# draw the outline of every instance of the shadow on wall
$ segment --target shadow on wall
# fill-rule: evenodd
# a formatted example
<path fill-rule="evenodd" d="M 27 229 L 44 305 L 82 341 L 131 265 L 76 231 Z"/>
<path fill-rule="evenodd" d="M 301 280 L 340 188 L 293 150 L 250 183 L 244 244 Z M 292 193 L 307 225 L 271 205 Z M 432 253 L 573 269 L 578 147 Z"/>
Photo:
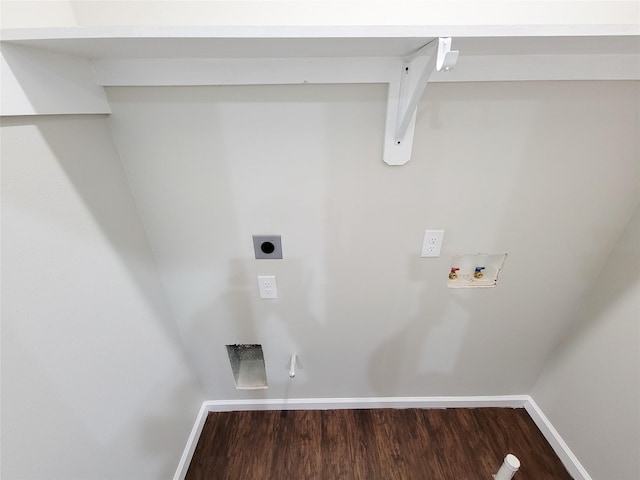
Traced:
<path fill-rule="evenodd" d="M 566 85 L 561 82 L 546 82 L 536 86 L 535 96 L 526 95 L 524 107 L 531 111 L 531 124 L 526 131 L 506 131 L 504 146 L 508 155 L 521 159 L 511 173 L 512 180 L 505 187 L 504 208 L 494 210 L 501 213 L 501 218 L 496 218 L 495 240 L 501 239 L 509 245 L 508 273 L 511 291 L 516 285 L 533 286 L 527 293 L 527 304 L 510 306 L 514 312 L 511 329 L 526 341 L 505 345 L 511 358 L 520 362 L 528 361 L 531 370 L 528 388 L 532 388 L 558 342 L 567 342 L 567 329 L 574 321 L 577 310 L 596 281 L 604 262 L 621 234 L 638 199 L 638 105 L 627 100 L 638 96 L 637 84 L 630 82 L 578 82 Z M 625 277 L 629 272 L 623 272 L 610 280 L 622 296 L 632 283 Z M 513 96 L 520 95 L 526 85 L 511 84 L 503 87 L 504 93 Z M 520 152 L 509 147 L 509 137 L 522 136 L 524 150 Z"/>
<path fill-rule="evenodd" d="M 584 336 L 601 322 L 609 318 L 606 314 L 610 307 L 618 304 L 620 298 L 625 296 L 630 289 L 638 289 L 638 283 L 640 279 L 640 203 L 629 221 L 625 233 L 631 238 L 623 245 L 618 243 L 615 256 L 608 257 L 606 267 L 598 273 L 604 278 L 595 281 L 587 296 L 587 302 L 583 304 L 554 348 L 547 361 L 550 366 L 562 361 L 563 357 L 573 352 L 573 346 L 579 344 Z"/>
<path fill-rule="evenodd" d="M 32 476 L 92 478 L 157 477 L 158 466 L 168 475 L 173 468 L 159 464 L 177 461 L 202 396 L 183 359 L 183 352 L 136 209 L 104 118 L 95 116 L 49 117 L 3 119 L 2 125 L 10 156 L 3 160 L 3 176 L 11 187 L 3 219 L 10 220 L 11 229 L 3 233 L 11 246 L 8 252 L 7 290 L 12 292 L 6 327 L 13 331 L 13 336 L 3 336 L 3 359 L 14 359 L 3 370 L 3 385 L 14 385 L 5 392 L 12 423 L 1 425 L 7 436 L 7 457 L 14 472 L 44 472 Z M 164 438 L 147 445 L 145 435 L 140 433 L 141 425 L 155 420 L 162 412 Z M 36 449 L 44 453 L 36 462 L 23 454 L 25 441 L 38 436 Z M 153 450 L 167 446 L 160 460 L 144 455 L 146 449 Z M 172 425 L 183 412 L 190 417 Z M 48 404 L 61 405 L 59 409 L 41 408 Z M 32 140 L 34 148 L 19 143 Z"/>
<path fill-rule="evenodd" d="M 228 266 L 226 290 L 211 292 L 209 298 L 214 298 L 213 302 L 197 313 L 192 320 L 186 323 L 185 341 L 196 352 L 198 372 L 207 392 L 216 392 L 224 399 L 223 391 L 233 392 L 230 387 L 234 384 L 225 345 L 230 344 L 258 344 L 263 343 L 256 330 L 256 315 L 252 301 L 253 292 L 249 290 L 250 285 L 246 259 L 231 259 Z M 264 391 L 255 391 L 256 395 L 264 396 Z"/>
<path fill-rule="evenodd" d="M 276 261 L 233 258 L 228 264 L 226 289 L 216 296 L 213 303 L 198 313 L 190 323 L 192 327 L 186 335 L 186 341 L 204 356 L 201 363 L 209 366 L 208 371 L 201 372 L 208 389 L 214 391 L 219 398 L 232 398 L 237 396 L 225 344 L 261 344 L 264 349 L 264 358 L 267 371 L 269 390 L 246 390 L 239 394 L 252 398 L 287 398 L 290 392 L 291 384 L 287 373 L 286 362 L 293 351 L 305 352 L 310 358 L 315 347 L 325 344 L 325 329 L 309 309 L 309 284 L 302 262 L 291 258 Z M 265 262 L 269 262 L 269 271 L 276 274 L 281 298 L 271 300 L 257 299 L 258 286 L 254 278 L 264 270 Z M 305 384 L 314 371 L 310 368 L 304 375 L 296 379 L 296 388 Z M 317 361 L 308 361 L 313 366 Z"/>
<path fill-rule="evenodd" d="M 105 117 L 84 117 L 77 125 L 87 125 L 87 131 L 77 131 L 74 140 L 70 141 L 66 127 L 55 121 L 44 118 L 39 120 L 38 127 L 70 181 L 88 209 L 96 223 L 109 241 L 138 289 L 144 296 L 166 338 L 183 359 L 187 359 L 184 348 L 159 276 L 142 223 L 108 125 Z M 142 424 L 141 450 L 154 454 L 153 469 L 160 468 L 168 476 L 173 475 L 184 440 L 188 435 L 194 413 L 199 406 L 192 401 L 202 395 L 195 391 L 193 382 L 184 383 L 176 389 L 169 405 L 164 405 L 156 415 L 143 416 L 139 419 Z M 148 398 L 148 405 L 155 405 L 167 393 L 161 391 L 157 397 Z M 163 372 L 172 379 L 185 378 L 180 372 Z M 184 431 L 175 431 L 176 426 L 188 426 Z M 163 384 L 159 389 L 164 391 L 167 385 Z M 94 152 L 89 157 L 86 152 Z M 165 465 L 159 468 L 156 464 Z M 139 461 L 147 462 L 146 458 Z"/>
<path fill-rule="evenodd" d="M 470 314 L 460 296 L 450 291 L 442 291 L 442 285 L 436 286 L 423 280 L 423 286 L 418 296 L 420 303 L 416 312 L 408 321 L 403 323 L 403 328 L 382 342 L 374 349 L 369 363 L 368 376 L 371 384 L 378 394 L 385 396 L 403 394 L 403 389 L 398 388 L 401 381 L 413 383 L 418 391 L 427 388 L 434 379 L 440 377 L 440 384 L 454 373 L 468 328 Z M 420 268 L 411 268 L 417 264 L 414 257 L 409 257 L 410 271 L 420 276 Z M 443 293 L 452 295 L 452 300 L 443 300 Z"/>
<path fill-rule="evenodd" d="M 76 123 L 80 127 L 72 141 L 68 137 L 68 127 L 54 118 L 41 117 L 38 121 L 38 128 L 77 192 L 92 215 L 96 223 L 117 253 L 130 276 L 146 299 L 167 338 L 185 358 L 184 349 L 153 258 L 142 223 L 108 125 L 105 116 L 82 117 L 82 122 Z M 28 125 L 33 123 L 28 119 L 11 119 L 11 125 Z M 92 152 L 91 157 L 85 152 Z"/>
<path fill-rule="evenodd" d="M 154 469 L 160 473 L 160 478 L 171 478 L 174 474 L 180 459 L 185 441 L 188 437 L 192 427 L 194 418 L 193 413 L 194 407 L 199 409 L 200 405 L 194 405 L 192 386 L 184 382 L 173 389 L 173 394 L 168 400 L 167 404 L 156 410 L 157 404 L 157 396 L 151 395 L 147 400 L 148 414 L 141 419 L 139 440 L 141 445 L 140 451 L 148 453 L 149 461 L 154 464 Z M 180 431 L 175 430 L 177 425 L 186 426 Z"/>
<path fill-rule="evenodd" d="M 382 159 L 386 102 L 383 95 L 371 89 L 367 97 L 363 95 L 357 108 L 344 109 L 336 103 L 328 103 L 327 109 L 332 128 L 327 130 L 325 161 L 325 218 L 324 237 L 326 264 L 326 311 L 327 333 L 323 339 L 326 350 L 331 350 L 331 365 L 335 365 L 334 395 L 355 396 L 400 396 L 450 393 L 455 387 L 461 352 L 469 333 L 469 313 L 462 294 L 453 295 L 446 289 L 447 259 L 422 259 L 419 252 L 420 230 L 440 223 L 440 218 L 429 225 L 421 223 L 435 217 L 428 207 L 442 209 L 446 203 L 441 195 L 431 202 L 424 201 L 437 170 L 432 171 L 430 159 L 414 157 L 406 166 L 390 167 Z"/>
<path fill-rule="evenodd" d="M 472 315 L 458 365 L 467 372 L 456 371 L 457 386 L 483 378 L 502 392 L 519 393 L 530 390 L 549 352 L 570 321 L 610 248 L 617 238 L 637 198 L 637 144 L 630 143 L 637 139 L 637 107 L 627 101 L 638 92 L 633 82 L 616 82 L 614 87 L 606 82 L 542 82 L 533 84 L 519 82 L 508 84 L 431 85 L 419 109 L 413 160 L 401 169 L 414 172 L 425 195 L 412 197 L 406 188 L 397 211 L 404 211 L 417 204 L 426 206 L 415 210 L 422 221 L 441 220 L 449 235 L 445 237 L 445 249 L 458 253 L 480 251 L 510 253 L 498 288 L 483 292 L 443 292 L 447 297 L 466 298 L 464 306 L 452 304 L 463 315 Z M 400 353 L 405 345 L 415 343 L 411 331 L 428 343 L 436 335 L 449 342 L 443 331 L 456 328 L 442 325 L 428 332 L 425 325 L 413 319 L 407 329 L 385 343 L 386 358 L 405 354 L 408 368 L 419 363 L 417 354 Z M 444 298 L 423 299 L 432 293 L 425 282 L 421 312 L 425 322 L 449 322 Z M 391 374 L 393 368 L 379 365 Z M 390 183 L 397 173 L 389 172 Z"/>

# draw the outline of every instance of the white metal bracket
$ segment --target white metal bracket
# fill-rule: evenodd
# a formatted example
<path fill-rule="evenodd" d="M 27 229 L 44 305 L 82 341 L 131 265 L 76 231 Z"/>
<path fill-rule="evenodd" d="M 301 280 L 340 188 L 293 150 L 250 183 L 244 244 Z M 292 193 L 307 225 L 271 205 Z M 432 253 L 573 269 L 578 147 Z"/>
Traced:
<path fill-rule="evenodd" d="M 391 81 L 389 85 L 387 116 L 385 133 L 384 162 L 390 165 L 402 165 L 408 162 L 411 158 L 417 107 L 431 75 L 434 70 L 443 71 L 450 71 L 457 61 L 459 51 L 451 51 L 451 38 L 440 38 L 431 41 L 403 60 L 399 79 Z"/>

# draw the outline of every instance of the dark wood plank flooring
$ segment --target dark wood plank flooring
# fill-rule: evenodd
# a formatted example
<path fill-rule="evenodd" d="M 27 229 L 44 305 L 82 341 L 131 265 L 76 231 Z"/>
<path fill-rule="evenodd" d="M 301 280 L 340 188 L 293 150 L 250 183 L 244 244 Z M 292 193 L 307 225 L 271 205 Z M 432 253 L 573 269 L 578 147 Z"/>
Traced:
<path fill-rule="evenodd" d="M 498 408 L 476 408 L 472 409 L 393 409 L 225 412 L 209 414 L 186 476 L 186 480 L 205 479 L 272 479 L 276 480 L 301 479 L 332 479 L 393 480 L 419 479 L 492 480 L 506 453 L 514 453 L 523 464 L 513 480 L 568 480 L 572 479 L 524 409 Z"/>

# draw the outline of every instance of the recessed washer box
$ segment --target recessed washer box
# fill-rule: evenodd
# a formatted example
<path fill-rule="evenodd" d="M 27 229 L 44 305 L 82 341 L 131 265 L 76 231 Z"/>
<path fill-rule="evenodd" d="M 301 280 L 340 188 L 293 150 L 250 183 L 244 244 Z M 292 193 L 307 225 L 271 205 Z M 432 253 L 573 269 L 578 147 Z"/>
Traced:
<path fill-rule="evenodd" d="M 253 241 L 255 257 L 257 259 L 282 259 L 283 257 L 282 251 L 281 236 L 279 235 L 253 235 Z"/>
<path fill-rule="evenodd" d="M 451 266 L 451 272 L 449 273 L 448 288 L 485 288 L 496 287 L 500 273 L 503 268 L 507 255 L 506 253 L 490 254 L 479 253 L 475 254 L 459 255 L 452 257 Z M 477 275 L 475 270 L 479 270 Z M 455 272 L 455 276 L 450 273 Z"/>

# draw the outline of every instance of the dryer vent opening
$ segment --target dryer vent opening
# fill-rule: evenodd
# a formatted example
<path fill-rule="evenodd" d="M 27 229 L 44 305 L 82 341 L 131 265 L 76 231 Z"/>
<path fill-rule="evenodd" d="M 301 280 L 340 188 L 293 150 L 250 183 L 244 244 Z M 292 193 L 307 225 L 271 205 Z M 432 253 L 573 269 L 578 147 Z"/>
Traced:
<path fill-rule="evenodd" d="M 268 388 L 264 358 L 262 346 L 258 344 L 235 344 L 233 345 L 226 345 L 226 347 L 235 383 L 237 389 L 247 390 L 264 389 Z"/>

